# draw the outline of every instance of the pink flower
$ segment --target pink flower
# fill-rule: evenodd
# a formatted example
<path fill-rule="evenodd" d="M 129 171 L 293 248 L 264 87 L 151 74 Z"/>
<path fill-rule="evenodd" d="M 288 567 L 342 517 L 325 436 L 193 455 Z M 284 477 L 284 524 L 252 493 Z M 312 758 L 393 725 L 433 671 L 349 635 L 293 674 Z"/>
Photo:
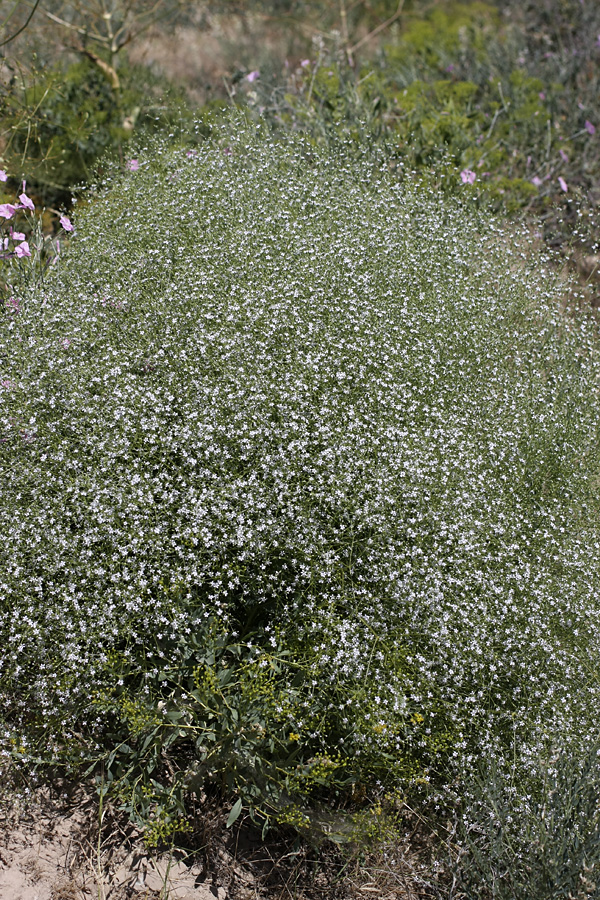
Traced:
<path fill-rule="evenodd" d="M 2 182 L 6 182 L 8 178 L 8 176 L 6 172 L 4 170 L 0 169 L 0 181 Z"/>
<path fill-rule="evenodd" d="M 26 238 L 25 234 L 11 230 L 13 229 L 11 227 L 10 232 L 10 237 L 15 241 L 24 241 Z"/>
<path fill-rule="evenodd" d="M 561 148 L 560 150 L 559 148 L 559 154 L 561 158 L 565 163 L 569 161 L 569 159 L 568 155 L 565 150 Z"/>
<path fill-rule="evenodd" d="M 463 169 L 460 174 L 461 179 L 464 184 L 473 184 L 476 179 L 476 173 L 469 169 Z"/>
<path fill-rule="evenodd" d="M 19 197 L 22 207 L 30 210 L 35 212 L 35 206 L 32 200 L 23 192 Z"/>
<path fill-rule="evenodd" d="M 310 65 L 310 59 L 305 59 L 300 61 L 300 66 L 303 67 L 303 68 L 309 65 Z M 599 38 L 600 40 L 600 35 Z"/>
<path fill-rule="evenodd" d="M 568 190 L 568 186 L 565 180 L 561 177 L 559 177 L 558 180 L 560 186 L 562 190 L 562 191 L 567 192 Z"/>
<path fill-rule="evenodd" d="M 596 131 L 595 127 L 590 121 L 586 120 L 584 124 L 585 129 L 590 135 L 594 135 Z"/>
<path fill-rule="evenodd" d="M 72 224 L 70 220 L 66 215 L 62 215 L 59 220 L 61 226 L 65 231 L 69 232 L 73 231 L 74 226 Z"/>
<path fill-rule="evenodd" d="M 538 176 L 534 176 L 531 180 L 532 184 L 534 184 L 536 187 L 540 187 L 542 185 L 542 181 Z"/>
<path fill-rule="evenodd" d="M 66 337 L 62 339 L 61 343 L 62 347 L 66 350 L 70 345 L 72 340 L 67 337 Z"/>
<path fill-rule="evenodd" d="M 259 70 L 255 70 L 251 72 L 246 76 L 246 80 L 250 83 L 254 82 L 255 80 L 259 78 L 260 74 Z"/>
<path fill-rule="evenodd" d="M 18 245 L 15 250 L 16 255 L 18 258 L 29 257 L 31 256 L 31 252 L 27 241 L 25 241 Z"/>
<path fill-rule="evenodd" d="M 12 217 L 18 208 L 12 204 L 0 204 L 0 216 L 8 220 Z"/>
<path fill-rule="evenodd" d="M 127 162 L 127 166 L 126 166 L 129 171 L 137 171 L 139 168 L 139 163 L 138 159 L 134 158 L 132 158 Z"/>
<path fill-rule="evenodd" d="M 19 310 L 20 299 L 13 296 L 10 296 L 7 301 L 7 305 L 13 309 L 18 312 Z"/>
<path fill-rule="evenodd" d="M 538 95 L 540 100 L 544 101 L 546 98 L 546 96 L 544 92 L 542 90 Z"/>

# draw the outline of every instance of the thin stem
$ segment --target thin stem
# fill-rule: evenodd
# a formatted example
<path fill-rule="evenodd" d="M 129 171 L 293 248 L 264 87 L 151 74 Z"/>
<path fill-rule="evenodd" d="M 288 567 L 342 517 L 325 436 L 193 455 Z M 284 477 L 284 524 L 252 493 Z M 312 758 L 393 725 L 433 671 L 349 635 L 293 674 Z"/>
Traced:
<path fill-rule="evenodd" d="M 13 40 L 26 29 L 34 14 L 41 0 L 35 0 L 34 5 L 28 17 L 22 27 L 19 29 L 8 38 L 1 42 L 0 43 L 0 47 L 5 45 L 9 43 Z M 12 15 L 16 8 L 17 2 L 13 8 L 13 9 L 5 21 L 4 25 Z"/>
<path fill-rule="evenodd" d="M 383 31 L 399 18 L 402 12 L 404 4 L 404 0 L 399 0 L 398 8 L 394 14 L 366 35 L 354 45 L 348 49 L 348 53 L 352 54 L 364 44 Z"/>

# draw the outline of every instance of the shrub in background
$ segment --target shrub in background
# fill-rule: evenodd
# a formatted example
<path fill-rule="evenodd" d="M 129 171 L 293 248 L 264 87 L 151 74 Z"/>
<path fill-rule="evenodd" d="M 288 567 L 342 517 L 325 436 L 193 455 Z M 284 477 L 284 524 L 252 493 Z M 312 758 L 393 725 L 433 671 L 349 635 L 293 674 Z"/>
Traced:
<path fill-rule="evenodd" d="M 527 254 L 527 238 L 457 199 L 442 199 L 411 175 L 391 174 L 382 154 L 353 144 L 321 152 L 308 137 L 276 139 L 237 118 L 207 142 L 174 151 L 159 142 L 137 152 L 138 169 L 115 174 L 110 191 L 78 215 L 76 237 L 43 286 L 13 285 L 19 304 L 2 312 L 0 438 L 4 486 L 0 499 L 0 671 L 3 752 L 25 763 L 104 764 L 105 779 L 155 839 L 181 827 L 187 795 L 209 784 L 233 802 L 231 821 L 245 809 L 259 821 L 338 829 L 326 808 L 377 789 L 398 792 L 465 784 L 481 752 L 526 786 L 535 775 L 535 758 L 551 742 L 576 755 L 593 728 L 597 706 L 598 600 L 598 361 L 596 322 L 560 313 L 561 288 L 541 259 Z"/>
<path fill-rule="evenodd" d="M 477 3 L 448 3 L 417 16 L 403 17 L 393 38 L 385 31 L 378 51 L 355 71 L 348 66 L 342 44 L 316 45 L 312 60 L 308 60 L 291 76 L 287 91 L 278 88 L 271 92 L 258 82 L 255 102 L 281 127 L 308 130 L 318 141 L 341 131 L 387 146 L 389 154 L 422 171 L 442 165 L 455 175 L 462 171 L 471 172 L 478 192 L 498 210 L 512 214 L 520 210 L 545 216 L 548 239 L 565 241 L 577 225 L 573 215 L 575 204 L 590 210 L 596 205 L 600 172 L 600 109 L 597 103 L 597 63 L 600 58 L 600 16 L 589 5 L 573 10 L 569 28 L 561 18 L 560 35 L 555 33 L 540 11 L 512 9 L 512 17 L 503 18 L 505 6 Z M 568 231 L 551 208 L 557 204 L 566 220 Z M 599 237 L 591 225 L 587 241 L 591 245 Z M 540 51 L 540 30 L 543 35 L 545 52 Z"/>
<path fill-rule="evenodd" d="M 3 152 L 4 165 L 9 172 L 26 177 L 37 200 L 45 206 L 58 207 L 70 204 L 73 190 L 97 178 L 100 161 L 110 156 L 123 161 L 131 140 L 147 131 L 152 132 L 171 128 L 187 115 L 184 95 L 142 66 L 129 67 L 125 62 L 119 69 L 119 88 L 115 87 L 106 73 L 95 63 L 85 59 L 64 67 L 60 64 L 48 71 L 31 73 L 20 91 L 16 83 L 4 94 L 1 114 L 5 145 Z"/>

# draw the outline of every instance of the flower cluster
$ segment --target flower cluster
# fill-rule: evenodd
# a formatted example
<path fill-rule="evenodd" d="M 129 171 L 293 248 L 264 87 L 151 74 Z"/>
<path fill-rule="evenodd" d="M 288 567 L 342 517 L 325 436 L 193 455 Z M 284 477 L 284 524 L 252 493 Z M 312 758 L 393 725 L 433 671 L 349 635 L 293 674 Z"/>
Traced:
<path fill-rule="evenodd" d="M 2 248 L 4 251 L 4 258 L 11 256 L 21 259 L 25 257 L 31 257 L 31 250 L 25 234 L 14 230 L 11 225 L 9 232 L 9 236 L 2 238 Z M 13 218 L 19 210 L 35 211 L 35 205 L 29 196 L 25 193 L 26 185 L 23 181 L 23 191 L 19 197 L 19 204 L 9 204 L 11 203 L 0 204 L 0 217 L 7 221 Z M 2 175 L 4 176 L 1 180 L 6 181 L 7 175 L 2 169 Z"/>

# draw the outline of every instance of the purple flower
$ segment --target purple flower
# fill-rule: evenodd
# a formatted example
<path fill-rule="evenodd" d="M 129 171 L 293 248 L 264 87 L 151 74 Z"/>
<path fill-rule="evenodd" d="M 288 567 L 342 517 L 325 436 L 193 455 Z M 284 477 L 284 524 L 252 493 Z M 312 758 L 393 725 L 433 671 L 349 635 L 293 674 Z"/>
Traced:
<path fill-rule="evenodd" d="M 542 185 L 542 181 L 538 176 L 534 176 L 531 180 L 532 184 L 534 184 L 536 187 L 540 187 Z"/>
<path fill-rule="evenodd" d="M 15 213 L 18 208 L 12 204 L 0 204 L 0 216 L 6 219 L 10 219 Z"/>
<path fill-rule="evenodd" d="M 596 130 L 595 126 L 588 120 L 586 120 L 584 124 L 584 127 L 588 134 L 593 135 L 595 134 Z"/>
<path fill-rule="evenodd" d="M 560 154 L 562 160 L 566 163 L 569 159 L 568 155 L 565 150 L 561 148 L 560 150 L 559 148 L 559 156 Z"/>
<path fill-rule="evenodd" d="M 7 301 L 7 305 L 13 309 L 18 313 L 19 309 L 20 299 L 13 296 L 10 296 Z"/>
<path fill-rule="evenodd" d="M 476 173 L 469 169 L 463 169 L 460 174 L 461 179 L 464 184 L 473 184 L 476 179 Z"/>
<path fill-rule="evenodd" d="M 11 227 L 10 232 L 10 236 L 12 240 L 17 241 L 23 241 L 26 239 L 26 235 L 22 233 L 14 231 Z"/>
<path fill-rule="evenodd" d="M 259 70 L 255 70 L 251 72 L 246 76 L 246 80 L 250 83 L 254 82 L 255 80 L 259 78 L 260 74 Z"/>
<path fill-rule="evenodd" d="M 0 182 L 6 182 L 8 178 L 8 176 L 5 170 L 0 169 Z"/>
<path fill-rule="evenodd" d="M 309 65 L 310 65 L 310 59 L 305 59 L 300 61 L 300 66 L 304 68 L 305 67 Z M 599 41 L 600 39 L 600 34 L 599 36 Z"/>
<path fill-rule="evenodd" d="M 139 163 L 138 159 L 134 158 L 132 158 L 127 162 L 126 166 L 128 170 L 133 172 L 138 170 L 139 168 Z"/>
<path fill-rule="evenodd" d="M 542 90 L 538 95 L 540 100 L 544 101 L 546 98 L 546 96 L 544 92 Z"/>
<path fill-rule="evenodd" d="M 567 192 L 568 190 L 568 186 L 565 180 L 561 177 L 559 177 L 558 180 L 560 186 L 562 190 L 562 191 Z"/>
<path fill-rule="evenodd" d="M 20 208 L 25 208 L 35 212 L 35 206 L 32 200 L 24 193 L 19 196 L 20 203 L 21 201 L 22 207 Z"/>
<path fill-rule="evenodd" d="M 59 220 L 61 226 L 65 231 L 69 232 L 73 231 L 74 226 L 72 224 L 70 220 L 66 215 L 62 215 Z"/>
<path fill-rule="evenodd" d="M 17 258 L 29 257 L 31 256 L 31 252 L 27 241 L 24 241 L 16 247 L 15 251 Z"/>

